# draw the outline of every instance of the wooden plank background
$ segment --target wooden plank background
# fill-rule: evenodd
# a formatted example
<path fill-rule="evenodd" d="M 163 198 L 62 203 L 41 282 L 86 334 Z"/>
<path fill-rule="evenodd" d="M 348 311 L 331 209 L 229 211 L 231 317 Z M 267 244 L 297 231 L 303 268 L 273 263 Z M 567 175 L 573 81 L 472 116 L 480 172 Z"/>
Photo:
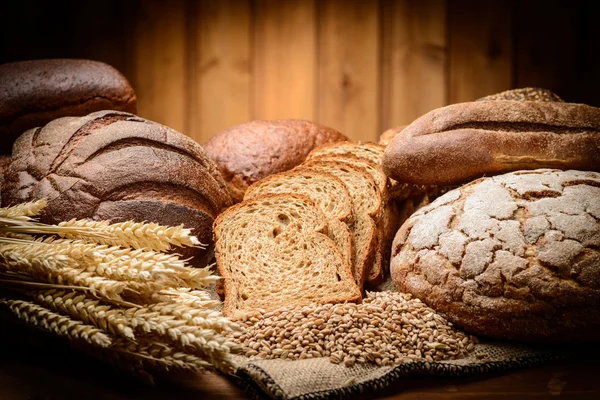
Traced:
<path fill-rule="evenodd" d="M 305 118 L 336 128 L 355 140 L 377 140 L 380 133 L 393 126 L 402 125 L 435 108 L 516 87 L 539 86 L 553 90 L 567 100 L 600 106 L 600 62 L 597 54 L 600 37 L 595 26 L 600 4 L 597 0 L 505 0 L 487 1 L 465 0 L 144 0 L 90 2 L 26 0 L 8 4 L 0 17 L 0 62 L 57 57 L 90 58 L 109 63 L 124 73 L 138 93 L 139 115 L 172 127 L 203 143 L 224 128 L 253 119 Z"/>

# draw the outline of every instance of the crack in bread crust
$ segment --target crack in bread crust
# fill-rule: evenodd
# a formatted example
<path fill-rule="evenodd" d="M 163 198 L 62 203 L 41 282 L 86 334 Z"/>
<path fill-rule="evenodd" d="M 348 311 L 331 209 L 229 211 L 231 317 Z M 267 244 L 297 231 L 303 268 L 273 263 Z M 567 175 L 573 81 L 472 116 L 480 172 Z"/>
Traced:
<path fill-rule="evenodd" d="M 480 179 L 444 195 L 411 216 L 398 232 L 394 241 L 391 274 L 399 289 L 411 293 L 446 315 L 453 323 L 472 333 L 503 339 L 554 342 L 581 340 L 600 340 L 597 330 L 600 326 L 600 229 L 600 174 L 577 171 L 536 170 Z"/>

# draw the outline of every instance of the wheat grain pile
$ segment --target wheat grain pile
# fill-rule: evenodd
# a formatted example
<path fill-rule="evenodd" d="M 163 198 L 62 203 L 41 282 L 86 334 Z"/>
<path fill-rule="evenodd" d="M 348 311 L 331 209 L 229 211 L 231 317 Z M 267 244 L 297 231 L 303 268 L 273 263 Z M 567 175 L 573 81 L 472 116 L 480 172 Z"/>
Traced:
<path fill-rule="evenodd" d="M 0 209 L 0 305 L 7 308 L 24 322 L 67 339 L 96 355 L 151 381 L 156 371 L 217 369 L 226 372 L 231 371 L 230 356 L 236 345 L 227 337 L 239 327 L 218 311 L 219 302 L 211 299 L 205 288 L 219 279 L 208 268 L 193 268 L 176 255 L 163 253 L 173 246 L 202 246 L 184 227 L 166 227 L 155 224 L 127 222 L 113 224 L 75 219 L 55 225 L 35 223 L 35 218 L 43 209 L 45 202 L 39 201 Z"/>

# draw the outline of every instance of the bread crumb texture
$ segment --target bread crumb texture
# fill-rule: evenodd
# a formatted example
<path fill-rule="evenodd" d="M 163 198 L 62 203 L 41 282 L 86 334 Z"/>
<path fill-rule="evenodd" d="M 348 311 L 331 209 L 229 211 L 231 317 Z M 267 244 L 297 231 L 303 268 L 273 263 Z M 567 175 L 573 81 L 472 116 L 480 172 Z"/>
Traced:
<path fill-rule="evenodd" d="M 414 295 L 445 315 L 452 322 L 471 333 L 506 339 L 554 342 L 599 340 L 600 312 L 600 175 L 594 172 L 566 171 L 544 169 L 516 172 L 477 180 L 447 193 L 411 216 L 397 233 L 393 244 L 391 274 L 398 288 Z"/>

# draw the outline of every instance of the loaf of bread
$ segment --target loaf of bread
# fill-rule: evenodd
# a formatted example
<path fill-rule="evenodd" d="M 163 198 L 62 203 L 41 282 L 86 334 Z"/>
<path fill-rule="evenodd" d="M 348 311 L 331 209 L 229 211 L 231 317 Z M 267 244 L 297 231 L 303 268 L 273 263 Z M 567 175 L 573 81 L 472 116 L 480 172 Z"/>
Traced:
<path fill-rule="evenodd" d="M 595 172 L 567 171 L 543 169 L 515 172 L 477 180 L 449 192 L 419 210 L 404 223 L 394 239 L 390 274 L 399 290 L 413 295 L 443 314 L 458 327 L 476 335 L 534 343 L 549 342 L 600 341 L 600 174 Z"/>
<path fill-rule="evenodd" d="M 564 102 L 558 95 L 547 89 L 531 87 L 512 89 L 495 94 L 483 97 L 476 100 L 479 101 L 507 100 L 516 101 L 552 102 Z"/>
<path fill-rule="evenodd" d="M 66 117 L 55 120 L 42 127 L 27 131 L 15 142 L 12 160 L 9 166 L 1 200 L 4 206 L 44 198 L 49 202 L 40 221 L 48 223 L 56 223 L 74 218 L 85 218 L 117 222 L 129 220 L 154 222 L 164 225 L 181 225 L 191 228 L 201 243 L 208 245 L 208 249 L 176 249 L 186 256 L 195 256 L 197 265 L 205 265 L 213 257 L 212 224 L 215 217 L 232 202 L 227 187 L 215 166 L 200 145 L 184 135 L 167 127 L 123 112 L 101 111 L 82 117 Z"/>
<path fill-rule="evenodd" d="M 301 306 L 313 303 L 335 303 L 360 300 L 361 293 L 353 278 L 351 268 L 326 233 L 328 229 L 325 216 L 307 196 L 287 194 L 275 194 L 248 200 L 229 208 L 217 217 L 214 225 L 217 267 L 219 273 L 224 279 L 225 298 L 224 303 L 224 315 L 231 317 L 261 309 L 269 311 L 285 306 Z"/>
<path fill-rule="evenodd" d="M 348 140 L 344 135 L 330 128 L 309 121 L 299 120 L 274 120 L 268 121 L 260 120 L 245 123 L 231 127 L 221 132 L 208 141 L 204 147 L 217 166 L 229 186 L 234 201 L 238 202 L 242 200 L 245 190 L 253 183 L 270 175 L 288 170 L 300 164 L 306 157 L 311 150 L 326 143 Z"/>
<path fill-rule="evenodd" d="M 124 76 L 110 65 L 96 61 L 68 59 L 50 59 L 15 62 L 0 65 L 0 138 L 0 154 L 10 154 L 13 144 L 17 137 L 29 129 L 42 126 L 55 119 L 66 116 L 83 116 L 95 111 L 108 110 L 116 110 L 136 113 L 136 95 Z"/>
<path fill-rule="evenodd" d="M 428 113 L 416 120 L 395 137 L 385 150 L 383 167 L 387 175 L 401 182 L 430 185 L 445 185 L 460 184 L 481 176 L 498 174 L 523 169 L 551 168 L 600 171 L 600 108 L 579 104 L 555 102 L 496 100 L 461 103 L 437 109 Z"/>

